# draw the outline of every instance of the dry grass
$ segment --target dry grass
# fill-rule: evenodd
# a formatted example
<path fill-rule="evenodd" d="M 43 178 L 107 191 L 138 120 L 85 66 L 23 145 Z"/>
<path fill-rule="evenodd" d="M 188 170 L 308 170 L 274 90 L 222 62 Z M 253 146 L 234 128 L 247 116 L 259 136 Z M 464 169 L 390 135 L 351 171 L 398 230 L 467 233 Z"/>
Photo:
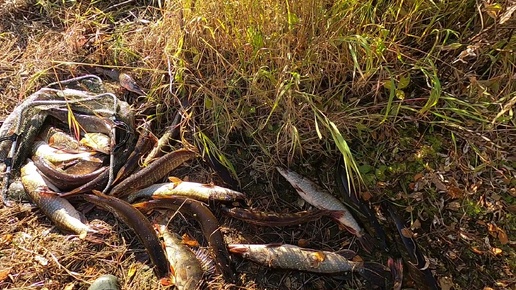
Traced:
<path fill-rule="evenodd" d="M 409 223 L 430 262 L 430 267 L 443 288 L 450 285 L 457 289 L 490 287 L 500 289 L 514 287 L 516 173 L 514 152 L 515 134 L 513 110 L 516 87 L 514 17 L 505 19 L 513 1 L 312 1 L 241 0 L 237 1 L 128 1 L 113 5 L 108 1 L 8 1 L 0 5 L 0 97 L 5 116 L 18 102 L 48 82 L 91 72 L 94 65 L 129 71 L 149 93 L 145 106 L 157 108 L 148 117 L 154 120 L 154 131 L 159 134 L 169 125 L 181 100 L 188 99 L 191 105 L 189 122 L 183 125 L 186 140 L 208 144 L 219 159 L 233 168 L 253 208 L 288 213 L 307 206 L 298 205 L 296 195 L 274 171 L 274 165 L 288 165 L 334 190 L 333 171 L 336 158 L 346 158 L 353 181 L 361 184 L 361 193 L 371 193 L 374 207 L 382 200 L 392 200 Z M 84 242 L 57 232 L 38 211 L 1 208 L 0 219 L 5 225 L 0 232 L 0 265 L 10 265 L 10 276 L 0 281 L 1 288 L 41 287 L 38 282 L 50 289 L 83 288 L 99 273 L 113 273 L 122 278 L 125 290 L 157 285 L 134 258 L 141 255 L 138 243 L 113 234 L 102 246 Z M 311 247 L 336 250 L 356 244 L 328 219 L 292 228 L 259 228 L 221 217 L 229 241 L 297 243 L 301 239 L 308 239 Z M 363 281 L 291 272 L 268 270 L 249 263 L 238 263 L 243 286 L 255 289 L 309 289 L 364 288 Z M 176 173 L 194 180 L 222 182 L 203 164 Z M 378 253 L 364 258 L 385 262 L 387 254 Z M 127 280 L 130 265 L 137 265 L 137 275 Z M 391 236 L 395 235 L 389 220 L 381 220 Z M 47 266 L 36 260 L 39 254 L 48 260 Z M 499 236 L 500 232 L 508 234 L 508 244 Z"/>

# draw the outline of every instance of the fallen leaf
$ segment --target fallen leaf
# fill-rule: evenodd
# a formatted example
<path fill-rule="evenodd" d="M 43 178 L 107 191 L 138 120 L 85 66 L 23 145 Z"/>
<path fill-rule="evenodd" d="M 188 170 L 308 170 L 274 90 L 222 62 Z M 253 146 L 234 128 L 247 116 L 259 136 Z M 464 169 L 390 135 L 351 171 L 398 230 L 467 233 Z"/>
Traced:
<path fill-rule="evenodd" d="M 357 262 L 363 262 L 363 258 L 361 256 L 357 255 L 353 257 L 352 261 Z"/>
<path fill-rule="evenodd" d="M 0 272 L 0 282 L 5 280 L 8 276 L 10 274 L 11 268 L 7 268 L 5 269 L 1 269 Z"/>
<path fill-rule="evenodd" d="M 473 247 L 471 248 L 473 252 L 480 255 L 481 255 L 485 253 L 477 247 Z"/>
<path fill-rule="evenodd" d="M 421 221 L 420 223 L 419 219 L 417 219 L 412 223 L 411 228 L 413 230 L 421 228 Z"/>
<path fill-rule="evenodd" d="M 361 196 L 364 201 L 368 201 L 372 198 L 372 194 L 370 192 L 366 191 L 365 192 L 361 192 Z"/>
<path fill-rule="evenodd" d="M 40 255 L 37 255 L 33 258 L 38 262 L 43 266 L 49 265 L 48 264 L 48 259 L 47 259 L 44 257 Z"/>
<path fill-rule="evenodd" d="M 447 191 L 447 186 L 440 180 L 436 174 L 433 174 L 431 180 L 432 182 L 436 187 L 439 191 Z"/>
<path fill-rule="evenodd" d="M 421 173 L 417 173 L 414 177 L 413 179 L 415 182 L 422 178 L 424 175 Z"/>
<path fill-rule="evenodd" d="M 128 272 L 127 274 L 128 278 L 132 278 L 135 274 L 137 270 L 137 264 L 132 264 L 129 268 Z"/>
<path fill-rule="evenodd" d="M 492 249 L 491 247 L 491 252 L 496 256 L 502 254 L 503 250 L 502 252 L 502 249 L 494 247 Z"/>
<path fill-rule="evenodd" d="M 455 186 L 452 185 L 448 187 L 447 192 L 450 196 L 450 197 L 454 199 L 456 198 L 460 198 L 464 196 L 464 191 L 459 188 Z"/>
<path fill-rule="evenodd" d="M 447 276 L 439 278 L 439 283 L 442 290 L 450 290 L 454 285 L 453 281 L 451 277 L 445 277 Z"/>
<path fill-rule="evenodd" d="M 453 201 L 451 202 L 449 202 L 446 206 L 446 208 L 453 211 L 457 211 L 461 208 L 461 204 L 459 202 Z"/>
<path fill-rule="evenodd" d="M 501 15 L 499 23 L 502 24 L 503 24 L 510 19 L 512 15 L 516 10 L 516 4 L 514 4 L 514 5 L 510 7 Z"/>
<path fill-rule="evenodd" d="M 409 229 L 408 228 L 405 228 L 401 229 L 401 232 L 404 237 L 409 238 L 413 238 L 414 236 L 413 232 Z"/>
<path fill-rule="evenodd" d="M 0 245 L 9 245 L 11 242 L 13 238 L 13 235 L 11 234 L 7 234 L 3 235 L 0 239 Z"/>
<path fill-rule="evenodd" d="M 498 238 L 501 244 L 503 245 L 508 244 L 509 240 L 507 234 L 503 229 L 499 228 L 498 229 Z"/>
<path fill-rule="evenodd" d="M 298 244 L 299 247 L 301 247 L 305 248 L 309 246 L 309 241 L 305 239 L 299 239 Z"/>

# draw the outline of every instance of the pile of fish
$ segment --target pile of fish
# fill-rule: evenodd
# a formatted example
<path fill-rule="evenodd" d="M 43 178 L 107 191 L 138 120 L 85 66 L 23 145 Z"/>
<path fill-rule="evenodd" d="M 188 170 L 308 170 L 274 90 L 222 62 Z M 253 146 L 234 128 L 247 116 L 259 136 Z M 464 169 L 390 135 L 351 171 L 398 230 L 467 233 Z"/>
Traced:
<path fill-rule="evenodd" d="M 129 104 L 118 99 L 116 95 L 106 92 L 100 78 L 94 74 L 54 83 L 30 96 L 9 115 L 0 129 L 0 157 L 4 164 L 3 203 L 8 206 L 12 202 L 7 198 L 9 186 L 20 182 L 31 201 L 63 231 L 73 233 L 84 239 L 103 235 L 103 230 L 90 225 L 74 207 L 77 201 L 85 201 L 111 213 L 133 230 L 148 253 L 157 276 L 164 285 L 174 285 L 179 289 L 198 289 L 210 275 L 219 273 L 228 283 L 238 283 L 231 253 L 268 267 L 329 274 L 356 272 L 375 285 L 383 287 L 390 276 L 388 268 L 379 263 L 353 261 L 354 252 L 339 253 L 303 248 L 286 244 L 226 244 L 216 216 L 212 212 L 213 207 L 219 208 L 225 215 L 261 226 L 283 226 L 296 225 L 328 216 L 356 237 L 366 252 L 374 251 L 376 241 L 361 227 L 348 208 L 338 199 L 309 180 L 289 169 L 278 167 L 278 171 L 295 189 L 302 198 L 317 209 L 288 214 L 280 214 L 252 210 L 245 206 L 245 195 L 238 191 L 211 184 L 200 184 L 169 176 L 174 169 L 200 155 L 196 149 L 182 148 L 157 157 L 159 141 L 145 124 L 137 130 L 134 113 Z M 168 228 L 166 216 L 155 225 L 144 215 L 153 209 L 167 209 L 177 211 L 196 220 L 201 228 L 210 249 L 209 253 L 194 250 L 183 244 L 180 238 Z M 401 264 L 390 261 L 390 271 L 399 280 Z M 386 234 L 378 232 L 379 237 Z M 168 177 L 168 182 L 161 182 Z"/>

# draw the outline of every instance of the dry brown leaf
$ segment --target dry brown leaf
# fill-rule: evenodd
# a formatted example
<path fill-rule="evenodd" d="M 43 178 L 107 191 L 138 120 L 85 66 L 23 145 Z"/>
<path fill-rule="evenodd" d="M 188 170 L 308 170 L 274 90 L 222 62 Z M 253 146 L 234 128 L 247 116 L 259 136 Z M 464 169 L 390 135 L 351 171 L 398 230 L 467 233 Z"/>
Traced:
<path fill-rule="evenodd" d="M 1 237 L 0 238 L 0 245 L 9 245 L 11 242 L 13 238 L 13 235 L 11 234 L 6 234 Z"/>
<path fill-rule="evenodd" d="M 500 19 L 499 24 L 503 24 L 509 20 L 514 12 L 516 11 L 516 4 L 514 4 L 514 5 L 510 7 L 501 15 Z"/>
<path fill-rule="evenodd" d="M 477 247 L 474 246 L 471 248 L 473 252 L 480 255 L 484 254 L 484 252 Z"/>
<path fill-rule="evenodd" d="M 448 187 L 447 192 L 450 196 L 450 197 L 454 199 L 456 198 L 460 198 L 464 196 L 464 191 L 459 188 L 455 186 L 452 185 Z"/>
<path fill-rule="evenodd" d="M 502 249 L 494 247 L 490 249 L 492 250 L 491 251 L 495 256 L 500 255 L 501 255 L 503 251 L 502 250 Z"/>
<path fill-rule="evenodd" d="M 499 228 L 498 229 L 498 238 L 501 244 L 504 245 L 509 243 L 509 240 L 507 234 L 503 229 Z"/>
<path fill-rule="evenodd" d="M 411 228 L 413 230 L 421 228 L 421 221 L 420 223 L 419 219 L 417 219 L 412 223 Z"/>
<path fill-rule="evenodd" d="M 513 214 L 516 213 L 516 205 L 508 205 L 510 206 L 506 206 L 508 207 L 506 208 L 508 212 L 513 213 Z"/>
<path fill-rule="evenodd" d="M 370 192 L 366 191 L 365 192 L 361 192 L 361 196 L 364 201 L 368 201 L 372 198 L 372 194 Z"/>
<path fill-rule="evenodd" d="M 451 202 L 449 202 L 446 206 L 446 208 L 450 210 L 457 211 L 461 208 L 461 204 L 459 202 L 453 201 Z"/>
<path fill-rule="evenodd" d="M 424 175 L 422 173 L 418 173 L 414 176 L 413 180 L 416 182 L 421 179 Z"/>
<path fill-rule="evenodd" d="M 11 268 L 7 268 L 5 269 L 1 269 L 0 272 L 0 282 L 5 280 L 8 276 L 10 274 Z"/>
<path fill-rule="evenodd" d="M 413 232 L 409 229 L 408 228 L 405 228 L 401 229 L 401 232 L 404 237 L 409 238 L 413 238 L 414 236 Z"/>
<path fill-rule="evenodd" d="M 299 247 L 301 247 L 305 248 L 309 246 L 309 241 L 305 239 L 299 239 L 298 244 Z"/>
<path fill-rule="evenodd" d="M 433 174 L 431 178 L 432 183 L 434 184 L 439 191 L 447 191 L 447 186 L 440 180 L 436 174 Z"/>
<path fill-rule="evenodd" d="M 363 258 L 361 256 L 357 255 L 355 255 L 352 259 L 352 261 L 357 262 L 363 262 Z"/>
<path fill-rule="evenodd" d="M 447 276 L 439 278 L 439 283 L 442 290 L 451 290 L 454 285 L 453 281 L 451 277 L 445 277 Z"/>

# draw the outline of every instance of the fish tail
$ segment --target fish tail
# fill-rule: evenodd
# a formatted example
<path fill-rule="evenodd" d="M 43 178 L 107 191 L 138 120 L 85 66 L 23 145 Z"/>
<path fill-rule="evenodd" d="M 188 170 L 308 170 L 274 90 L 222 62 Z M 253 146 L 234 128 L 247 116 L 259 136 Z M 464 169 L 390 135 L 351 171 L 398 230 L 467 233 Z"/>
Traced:
<path fill-rule="evenodd" d="M 358 241 L 359 241 L 362 247 L 366 252 L 371 253 L 372 251 L 375 247 L 375 242 L 374 238 L 367 233 L 363 233 L 359 238 L 357 234 L 357 237 Z"/>
<path fill-rule="evenodd" d="M 358 272 L 361 276 L 369 282 L 377 286 L 384 287 L 385 287 L 385 279 L 389 277 L 389 272 L 385 266 L 379 263 L 373 262 L 366 262 L 363 264 L 363 268 L 359 271 Z"/>
<path fill-rule="evenodd" d="M 247 252 L 248 251 L 247 247 L 241 245 L 235 244 L 231 244 L 227 246 L 230 253 L 241 254 L 243 254 Z"/>

